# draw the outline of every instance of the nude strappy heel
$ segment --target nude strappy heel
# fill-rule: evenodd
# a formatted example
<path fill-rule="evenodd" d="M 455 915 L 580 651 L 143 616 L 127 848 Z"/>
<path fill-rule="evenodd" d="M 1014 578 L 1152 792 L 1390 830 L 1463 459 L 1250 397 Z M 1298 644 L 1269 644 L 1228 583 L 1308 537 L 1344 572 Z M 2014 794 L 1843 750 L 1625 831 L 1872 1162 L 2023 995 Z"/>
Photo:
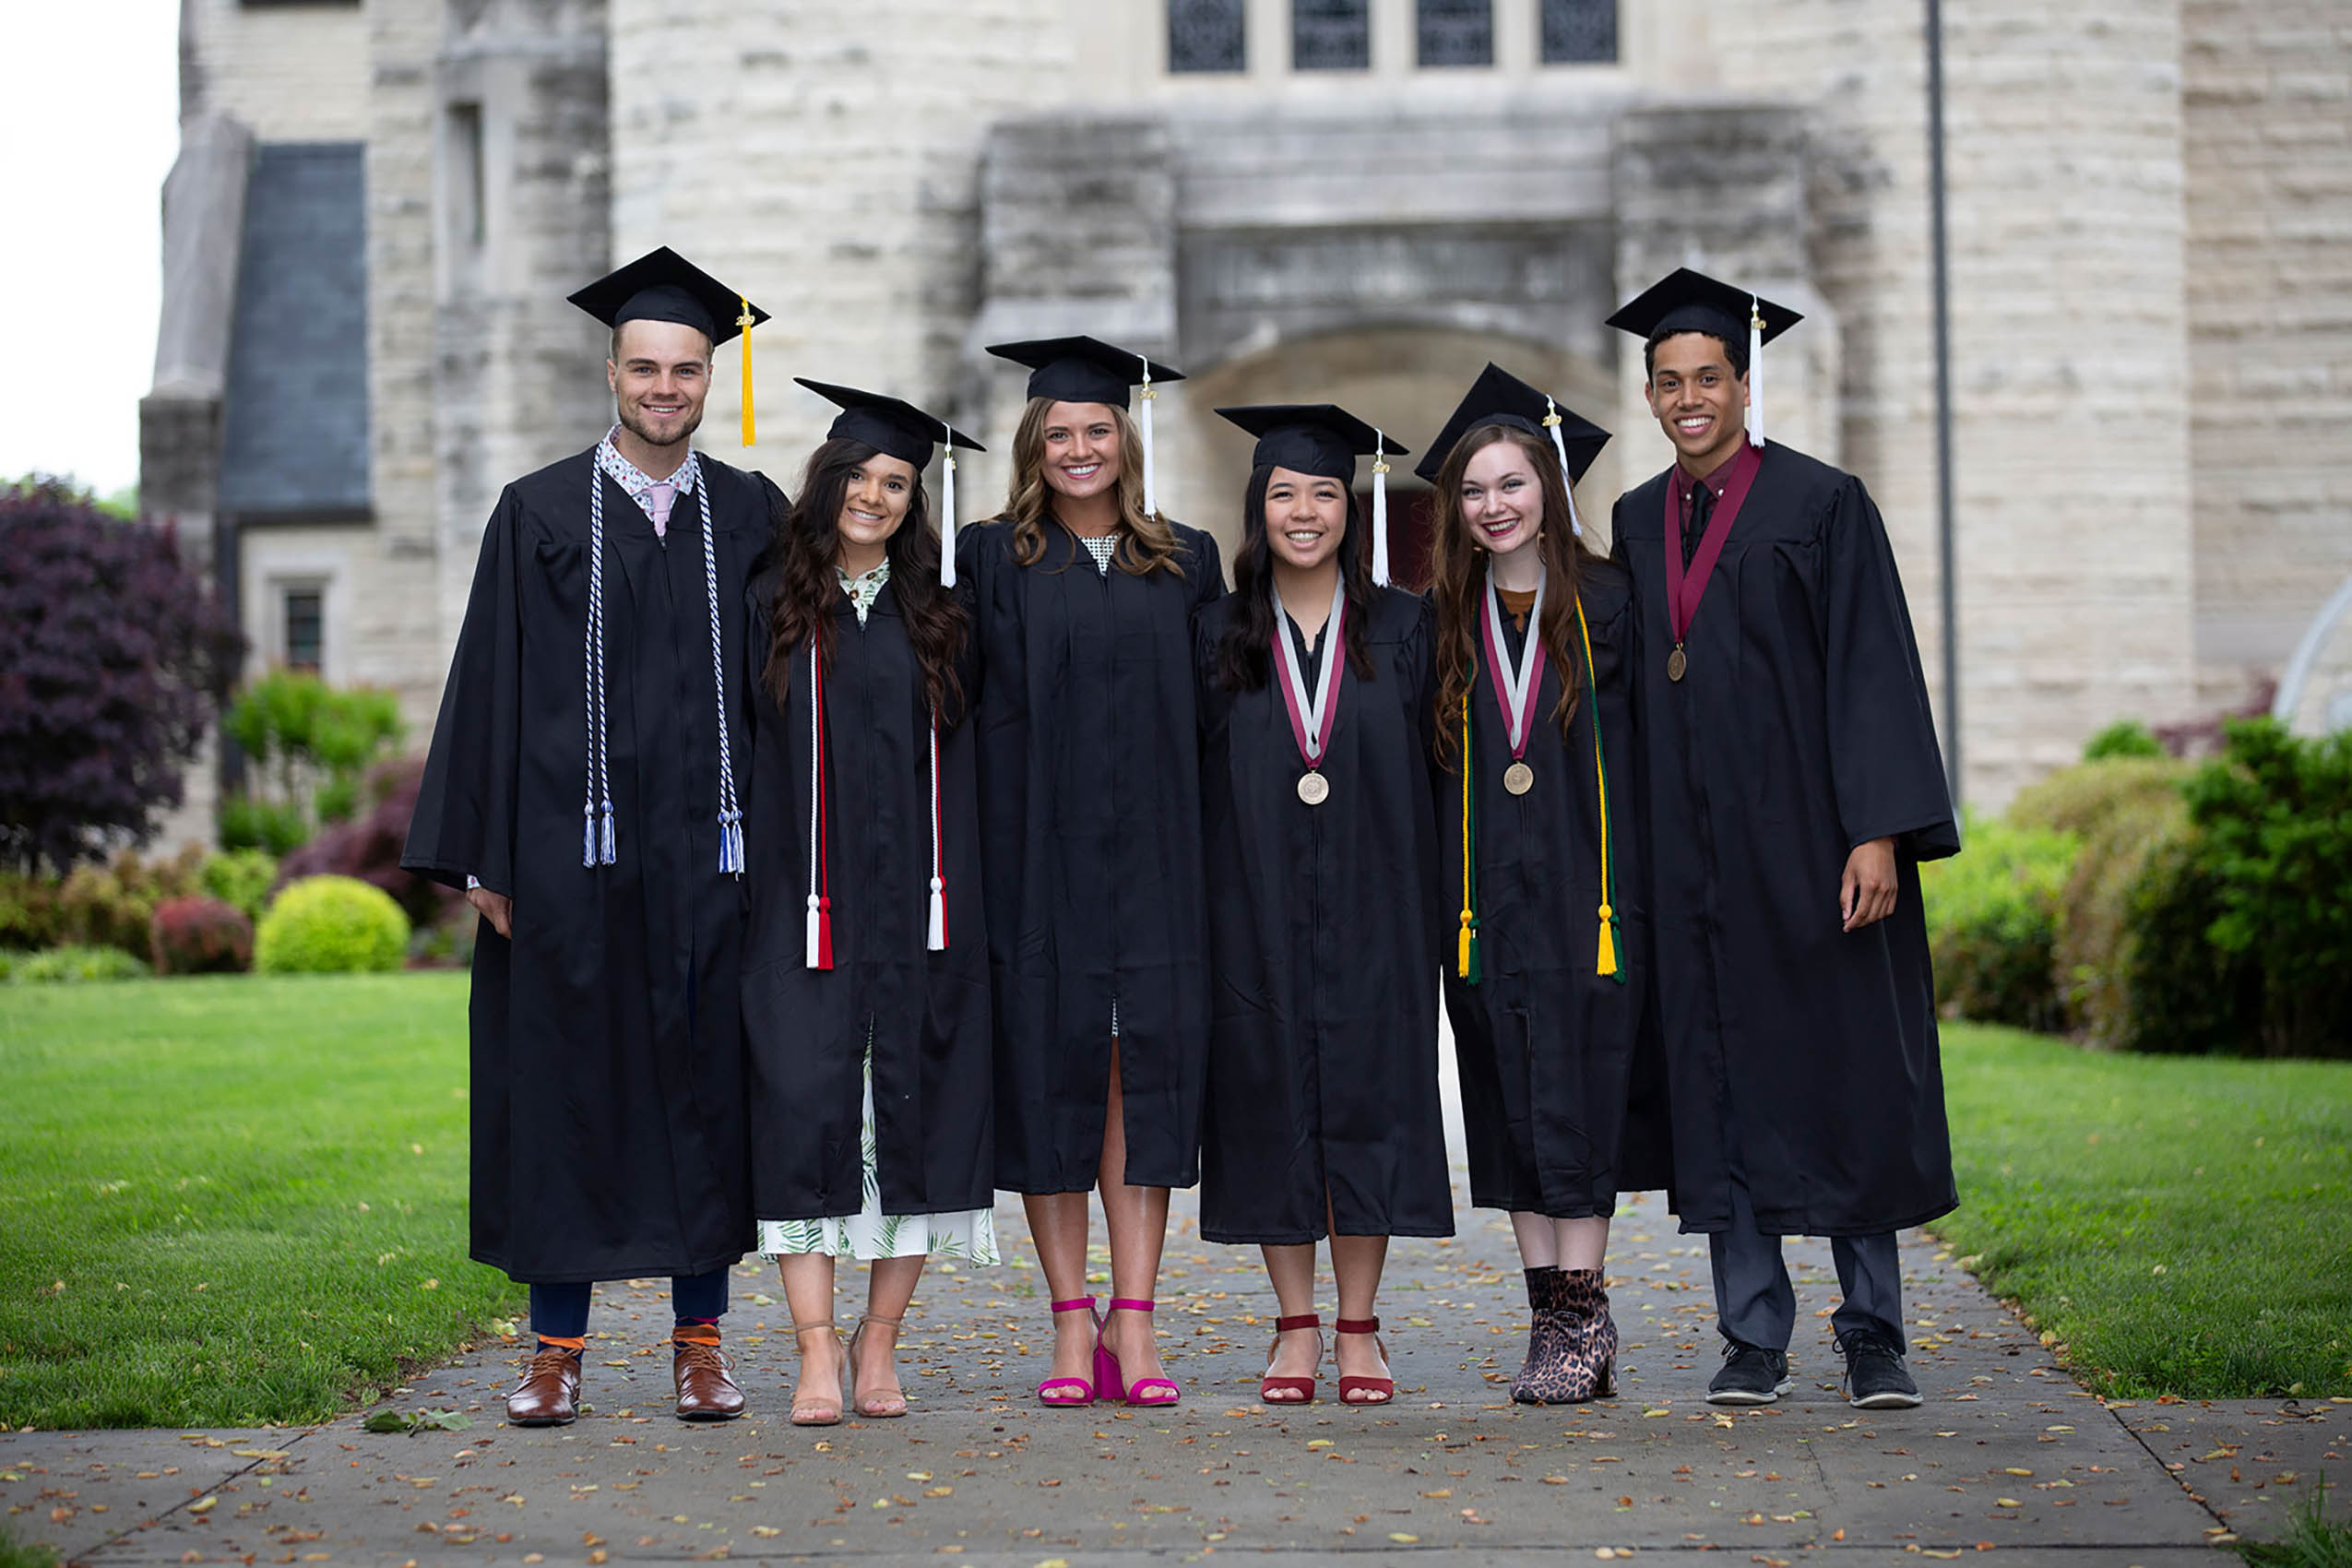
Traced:
<path fill-rule="evenodd" d="M 798 1388 L 790 1417 L 790 1425 L 807 1427 L 837 1425 L 841 1421 L 844 1399 L 837 1397 L 831 1406 L 800 1398 Z M 807 1324 L 795 1324 L 792 1331 L 798 1346 L 802 1336 L 814 1332 L 835 1333 L 834 1321 L 828 1318 L 820 1322 Z M 846 1354 L 842 1374 L 845 1386 L 849 1373 Z M 801 1351 L 804 1369 L 806 1364 L 806 1352 L 803 1347 Z"/>

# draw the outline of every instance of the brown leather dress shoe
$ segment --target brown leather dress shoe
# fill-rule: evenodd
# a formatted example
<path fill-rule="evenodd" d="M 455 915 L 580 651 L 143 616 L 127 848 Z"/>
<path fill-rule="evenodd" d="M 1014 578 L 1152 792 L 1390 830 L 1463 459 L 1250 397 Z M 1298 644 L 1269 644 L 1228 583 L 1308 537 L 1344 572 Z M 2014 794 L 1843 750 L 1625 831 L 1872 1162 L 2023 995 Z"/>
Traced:
<path fill-rule="evenodd" d="M 719 1420 L 735 1419 L 744 1411 L 744 1397 L 731 1374 L 729 1360 L 719 1349 L 715 1330 L 705 1331 L 710 1337 L 674 1338 L 673 1375 L 676 1388 L 676 1416 L 683 1420 Z"/>
<path fill-rule="evenodd" d="M 545 1426 L 569 1424 L 576 1420 L 582 1359 L 576 1353 L 560 1348 L 541 1349 L 531 1358 L 520 1385 L 507 1396 L 508 1422 L 517 1426 Z"/>

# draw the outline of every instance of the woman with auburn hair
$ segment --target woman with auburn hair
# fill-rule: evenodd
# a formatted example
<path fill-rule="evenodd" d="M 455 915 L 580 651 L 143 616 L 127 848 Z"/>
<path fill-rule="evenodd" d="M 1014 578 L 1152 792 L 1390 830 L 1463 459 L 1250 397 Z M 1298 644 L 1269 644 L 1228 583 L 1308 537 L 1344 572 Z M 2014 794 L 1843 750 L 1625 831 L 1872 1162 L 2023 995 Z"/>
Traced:
<path fill-rule="evenodd" d="M 1131 384 L 1178 379 L 1177 372 L 1087 337 L 992 346 L 989 351 L 1031 368 L 1004 516 L 964 533 L 956 556 L 972 595 L 980 668 L 975 719 L 995 1009 L 997 1186 L 1021 1193 L 1055 1312 L 1055 1350 L 1039 1399 L 1056 1408 L 1109 1399 L 1152 1407 L 1176 1404 L 1182 1391 L 1162 1372 L 1151 1316 L 1171 1188 L 1195 1183 L 1208 1022 L 1208 981 L 1191 633 L 1192 612 L 1224 591 L 1218 550 L 1207 534 L 1166 521 L 1153 505 L 1148 407 L 1140 433 L 1125 410 Z M 1085 1289 L 1090 1190 L 1100 1188 L 1111 1247 L 1111 1299 L 1102 1318 Z"/>
<path fill-rule="evenodd" d="M 1429 614 L 1420 596 L 1374 582 L 1352 489 L 1359 454 L 1373 455 L 1376 494 L 1386 455 L 1406 449 L 1333 405 L 1281 405 L 1217 410 L 1257 436 L 1233 591 L 1195 618 L 1196 678 L 1203 715 L 1203 790 L 1216 990 L 1202 1157 L 1201 1235 L 1212 1241 L 1259 1244 L 1280 1306 L 1259 1399 L 1271 1406 L 1315 1399 L 1324 1325 L 1313 1306 L 1316 1243 L 1327 1237 L 1338 1298 L 1334 1347 L 1342 1405 L 1386 1405 L 1396 1394 L 1375 1305 L 1391 1236 L 1451 1236 L 1455 1222 L 1440 1108 L 1435 934 L 1438 853 L 1430 768 L 1431 703 Z"/>
<path fill-rule="evenodd" d="M 937 442 L 949 442 L 947 506 L 952 520 L 954 447 L 978 445 L 897 398 L 803 380 L 845 410 L 808 461 L 797 506 L 774 498 L 778 535 L 749 587 L 754 803 L 768 827 L 752 835 L 742 1006 L 758 1251 L 777 1256 L 801 1359 L 791 1423 L 827 1426 L 842 1420 L 844 1378 L 855 1414 L 884 1419 L 907 1413 L 894 1362 L 899 1329 L 927 1255 L 995 1264 L 991 1024 L 968 695 L 971 685 L 969 617 L 947 584 L 921 478 Z M 868 1303 L 845 1352 L 832 1324 L 836 1259 L 869 1260 Z"/>
<path fill-rule="evenodd" d="M 1633 755 L 1628 671 L 1633 607 L 1622 570 L 1594 553 L 1575 516 L 1570 486 L 1609 435 L 1490 363 L 1416 469 L 1435 487 L 1431 558 L 1443 887 L 1460 906 L 1443 981 L 1459 1066 L 1474 1205 L 1508 1211 L 1525 1267 L 1532 1325 L 1526 1360 L 1510 1390 L 1521 1403 L 1576 1402 L 1611 1394 L 1617 1339 L 1602 1277 L 1610 1217 L 1619 1193 L 1664 1184 L 1669 1167 L 1657 1062 L 1636 1048 L 1648 943 L 1643 913 L 1634 906 L 1636 838 L 1621 810 L 1633 792 L 1618 770 Z"/>

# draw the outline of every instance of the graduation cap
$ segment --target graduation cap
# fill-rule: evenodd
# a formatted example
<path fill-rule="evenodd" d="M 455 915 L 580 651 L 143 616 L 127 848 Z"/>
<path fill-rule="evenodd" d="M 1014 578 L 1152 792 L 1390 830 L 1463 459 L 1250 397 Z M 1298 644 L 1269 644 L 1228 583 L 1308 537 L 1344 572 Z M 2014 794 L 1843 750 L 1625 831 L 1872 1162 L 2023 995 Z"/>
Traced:
<path fill-rule="evenodd" d="M 828 437 L 856 440 L 910 465 L 919 472 L 929 465 L 936 445 L 945 443 L 949 448 L 943 469 L 942 559 L 941 577 L 944 587 L 956 586 L 955 552 L 956 505 L 954 448 L 982 451 L 986 448 L 937 417 L 897 398 L 797 376 L 795 382 L 841 407 L 828 432 Z"/>
<path fill-rule="evenodd" d="M 768 314 L 667 246 L 660 246 L 568 295 L 569 302 L 614 330 L 631 320 L 652 320 L 685 325 L 704 334 L 715 349 L 742 334 L 742 398 L 743 446 L 753 445 L 755 436 L 749 327 L 769 319 Z"/>
<path fill-rule="evenodd" d="M 1144 402 L 1140 417 L 1144 461 L 1144 503 L 1146 513 L 1156 513 L 1152 404 L 1156 397 L 1153 383 L 1184 380 L 1182 373 L 1142 355 L 1084 335 L 1009 342 L 987 346 L 986 353 L 1028 367 L 1028 398 L 1129 407 L 1129 388 L 1140 382 Z"/>
<path fill-rule="evenodd" d="M 1763 347 L 1804 318 L 1798 312 L 1687 267 L 1680 267 L 1625 304 L 1607 320 L 1607 324 L 1650 342 L 1684 331 L 1716 336 L 1728 345 L 1738 341 L 1743 326 L 1747 334 L 1749 409 L 1747 434 L 1751 444 L 1761 448 L 1764 442 L 1761 369 Z"/>
<path fill-rule="evenodd" d="M 1610 433 L 1557 403 L 1554 398 L 1490 362 L 1467 392 L 1414 471 L 1433 484 L 1446 458 L 1470 431 L 1485 424 L 1503 424 L 1549 440 L 1556 454 L 1569 496 L 1570 526 L 1578 538 L 1584 533 L 1574 505 L 1573 485 L 1586 471 L 1610 438 Z"/>
<path fill-rule="evenodd" d="M 1279 404 L 1218 408 L 1216 413 L 1258 438 L 1253 456 L 1253 467 L 1277 467 L 1339 481 L 1352 487 L 1359 456 L 1373 456 L 1372 572 L 1376 586 L 1387 586 L 1389 579 L 1386 515 L 1386 457 L 1408 455 L 1410 449 L 1335 404 Z"/>

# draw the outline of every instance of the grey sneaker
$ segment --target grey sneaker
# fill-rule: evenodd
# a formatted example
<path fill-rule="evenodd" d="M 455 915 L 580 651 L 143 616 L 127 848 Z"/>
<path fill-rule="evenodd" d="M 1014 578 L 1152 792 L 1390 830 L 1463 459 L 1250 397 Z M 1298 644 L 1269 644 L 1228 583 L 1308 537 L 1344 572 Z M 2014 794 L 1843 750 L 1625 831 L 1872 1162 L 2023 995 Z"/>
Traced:
<path fill-rule="evenodd" d="M 1887 1409 L 1918 1408 L 1923 1399 L 1903 1357 L 1887 1340 L 1872 1333 L 1855 1333 L 1839 1344 L 1847 1363 L 1842 1384 L 1851 1406 L 1859 1409 Z"/>
<path fill-rule="evenodd" d="M 1773 1403 L 1791 1385 L 1786 1351 L 1770 1350 L 1734 1340 L 1726 1343 L 1723 1364 L 1709 1384 L 1707 1403 L 1719 1406 L 1753 1407 Z"/>

